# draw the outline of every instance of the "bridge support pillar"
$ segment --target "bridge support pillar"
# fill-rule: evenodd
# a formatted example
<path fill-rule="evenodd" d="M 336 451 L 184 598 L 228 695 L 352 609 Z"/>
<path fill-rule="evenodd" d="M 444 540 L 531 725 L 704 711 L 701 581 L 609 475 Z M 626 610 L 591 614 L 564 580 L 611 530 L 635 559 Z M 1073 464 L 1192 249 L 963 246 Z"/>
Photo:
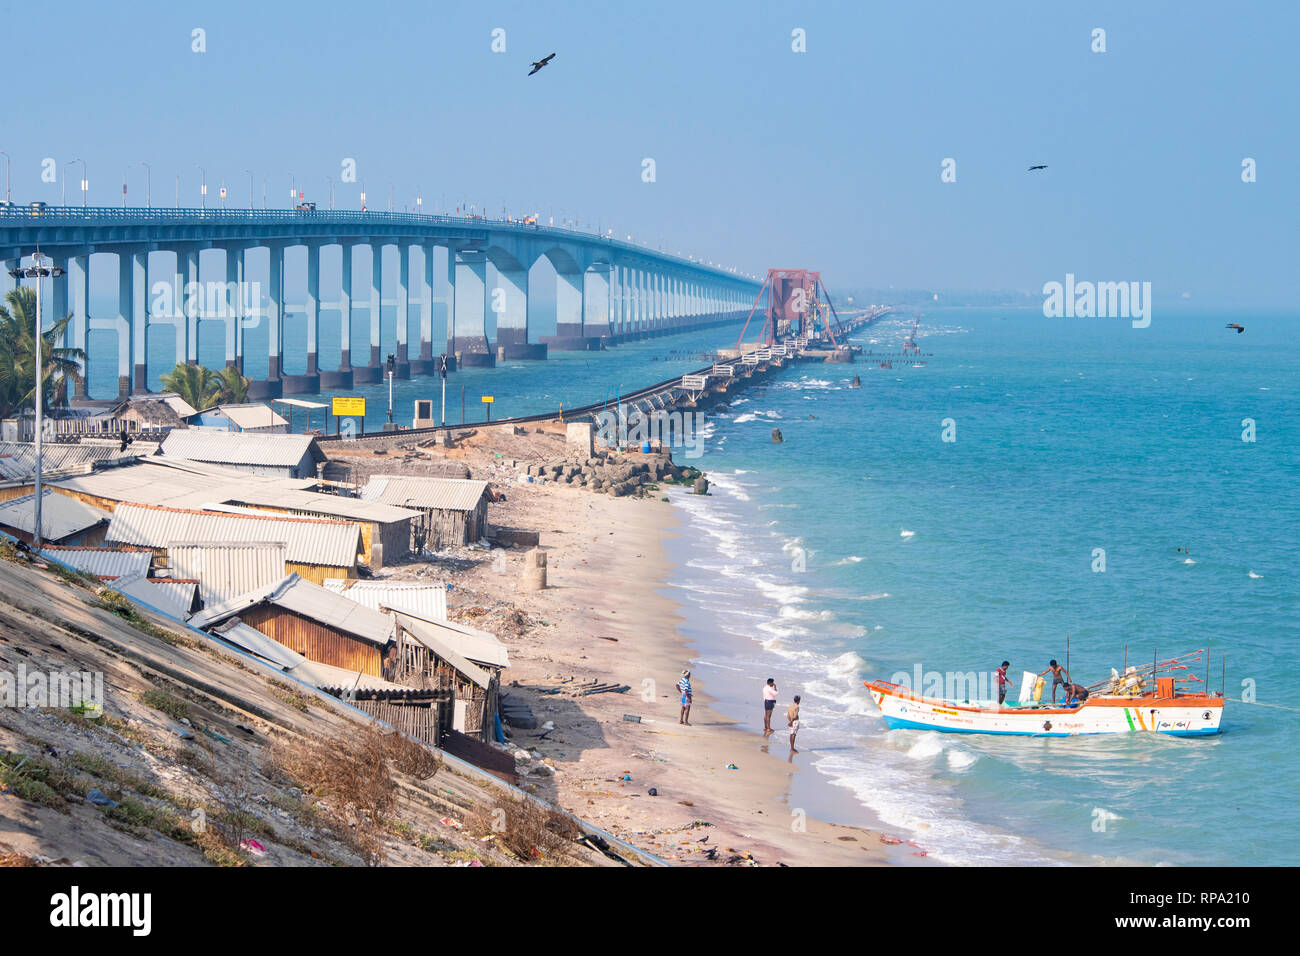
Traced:
<path fill-rule="evenodd" d="M 409 290 L 411 284 L 410 265 L 410 246 L 405 243 L 398 243 L 398 256 L 399 260 L 396 286 L 395 353 L 396 366 L 395 377 L 399 379 L 410 379 L 411 373 L 408 352 Z"/>
<path fill-rule="evenodd" d="M 225 366 L 238 369 L 242 376 L 242 333 L 245 302 L 243 250 L 241 246 L 229 246 L 224 246 L 224 257 L 226 292 L 224 306 L 224 317 L 226 322 L 225 339 Z"/>
<path fill-rule="evenodd" d="M 583 325 L 582 334 L 587 340 L 589 348 L 600 349 L 602 340 L 606 340 L 611 336 L 610 317 L 610 294 L 612 267 L 602 263 L 592 267 L 583 275 Z"/>
<path fill-rule="evenodd" d="M 127 250 L 120 250 L 118 254 L 118 310 L 121 320 L 118 325 L 118 398 L 122 399 L 130 396 L 132 383 L 132 360 L 134 355 L 133 342 L 135 331 L 133 308 L 133 292 L 132 287 L 133 271 L 132 254 Z M 139 368 L 136 372 L 138 381 L 143 385 L 144 370 Z"/>
<path fill-rule="evenodd" d="M 320 295 L 319 286 L 320 258 L 320 244 L 307 244 L 306 287 L 305 303 L 306 321 L 306 374 L 310 376 L 318 374 L 318 342 Z"/>
<path fill-rule="evenodd" d="M 528 273 L 526 269 L 508 269 L 496 268 L 496 284 L 490 293 L 492 307 L 496 314 L 497 324 L 496 336 L 498 361 L 529 359 L 545 359 L 548 347 L 543 344 L 529 344 L 527 323 Z"/>
<path fill-rule="evenodd" d="M 489 352 L 486 335 L 484 306 L 485 302 L 487 256 L 480 250 L 449 250 L 449 278 L 454 283 L 448 354 L 456 356 L 459 367 L 475 367 L 492 366 L 494 362 L 493 354 Z"/>
<path fill-rule="evenodd" d="M 132 354 L 135 392 L 144 394 L 149 391 L 147 381 L 147 329 L 149 317 L 148 312 L 148 248 L 137 251 L 132 255 L 121 257 L 129 262 L 131 269 L 129 286 L 130 306 L 130 346 Z"/>
<path fill-rule="evenodd" d="M 200 281 L 200 271 L 199 250 L 195 248 L 177 254 L 183 266 L 184 282 L 180 290 L 179 307 L 184 314 L 183 327 L 184 331 L 185 353 L 184 361 L 191 365 L 197 365 L 198 329 L 201 307 L 204 297 Z"/>
<path fill-rule="evenodd" d="M 366 384 L 380 382 L 383 376 L 380 353 L 380 322 L 382 299 L 383 245 L 371 244 L 371 269 L 369 315 L 369 352 L 368 361 L 365 366 L 353 366 L 353 384 Z"/>
<path fill-rule="evenodd" d="M 68 264 L 68 279 L 71 289 L 71 309 L 73 318 L 68 328 L 69 336 L 67 340 L 69 347 L 85 350 L 89 323 L 89 255 L 78 255 L 70 258 Z M 82 381 L 75 385 L 74 397 L 80 399 L 87 398 L 87 388 L 88 370 L 84 362 Z"/>
<path fill-rule="evenodd" d="M 557 272 L 556 293 L 556 332 L 557 348 L 575 347 L 558 344 L 567 341 L 580 340 L 583 335 L 583 275 L 579 273 L 569 273 Z"/>
<path fill-rule="evenodd" d="M 313 394 L 320 391 L 321 379 L 318 360 L 319 313 L 320 305 L 319 280 L 319 242 L 306 242 L 306 283 L 304 305 L 306 324 L 306 368 L 303 374 L 286 374 L 281 368 L 280 395 L 303 394 Z M 281 356 L 284 350 L 282 339 L 281 346 Z M 283 320 L 280 327 L 283 331 Z"/>
<path fill-rule="evenodd" d="M 423 253 L 423 277 L 419 329 L 418 357 L 411 362 L 411 374 L 416 375 L 432 374 L 435 369 L 432 351 L 432 336 L 434 293 L 434 245 L 424 245 L 422 249 Z"/>
<path fill-rule="evenodd" d="M 352 366 L 350 357 L 351 345 L 351 324 L 352 302 L 353 266 L 353 246 L 344 240 L 341 244 L 341 275 L 340 312 L 341 357 L 338 372 L 349 374 L 349 386 L 351 383 Z"/>

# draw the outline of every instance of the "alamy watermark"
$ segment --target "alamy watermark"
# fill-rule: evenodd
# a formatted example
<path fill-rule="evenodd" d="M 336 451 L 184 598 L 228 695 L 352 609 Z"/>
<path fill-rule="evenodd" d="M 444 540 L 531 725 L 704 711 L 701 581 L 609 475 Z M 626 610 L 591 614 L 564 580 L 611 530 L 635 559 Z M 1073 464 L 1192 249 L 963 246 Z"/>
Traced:
<path fill-rule="evenodd" d="M 921 663 L 916 663 L 911 672 L 897 671 L 889 678 L 890 682 L 926 697 L 957 701 L 973 701 L 994 700 L 998 696 L 995 672 L 954 672 L 924 671 Z"/>
<path fill-rule="evenodd" d="M 183 318 L 222 319 L 240 319 L 245 328 L 257 328 L 262 316 L 261 282 L 192 281 L 182 285 L 179 281 L 169 282 L 160 280 L 151 284 L 149 314 L 151 319 L 167 319 L 178 320 Z"/>
<path fill-rule="evenodd" d="M 1147 328 L 1151 321 L 1151 282 L 1108 282 L 1076 281 L 1074 274 L 1067 272 L 1064 283 L 1053 281 L 1045 283 L 1042 290 L 1044 296 L 1043 315 L 1049 318 L 1069 317 L 1130 318 L 1133 328 Z"/>
<path fill-rule="evenodd" d="M 596 416 L 596 440 L 602 447 L 607 448 L 658 441 L 665 447 L 684 447 L 686 459 L 697 459 L 703 455 L 705 442 L 703 427 L 705 416 L 701 412 L 656 410 L 647 414 L 629 415 L 625 409 L 606 409 Z"/>
<path fill-rule="evenodd" d="M 98 716 L 104 710 L 103 672 L 54 671 L 30 670 L 23 664 L 19 664 L 16 671 L 0 670 L 0 708 L 54 707 L 77 711 L 88 717 Z"/>

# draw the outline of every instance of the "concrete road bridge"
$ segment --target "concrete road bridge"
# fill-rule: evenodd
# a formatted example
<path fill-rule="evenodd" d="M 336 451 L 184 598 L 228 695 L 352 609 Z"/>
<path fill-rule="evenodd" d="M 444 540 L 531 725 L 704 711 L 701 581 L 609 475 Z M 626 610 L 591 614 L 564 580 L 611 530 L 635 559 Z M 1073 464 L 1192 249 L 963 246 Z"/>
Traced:
<path fill-rule="evenodd" d="M 90 329 L 116 331 L 119 396 L 147 392 L 148 333 L 161 325 L 174 329 L 177 362 L 197 363 L 200 322 L 225 323 L 225 363 L 244 369 L 244 331 L 267 322 L 268 374 L 249 388 L 255 399 L 310 393 L 381 381 L 386 364 L 380 339 L 384 246 L 396 246 L 396 376 L 434 374 L 444 354 L 450 367 L 492 365 L 496 360 L 544 359 L 548 349 L 599 349 L 625 341 L 744 318 L 761 283 L 738 273 L 611 238 L 519 220 L 306 208 L 284 210 L 47 206 L 0 206 L 0 253 L 6 272 L 39 248 L 64 274 L 52 279 L 51 315 L 72 315 L 66 345 L 85 349 Z M 306 373 L 284 375 L 285 251 L 305 247 Z M 529 270 L 544 257 L 554 269 L 556 334 L 542 338 L 529 333 Z M 117 309 L 109 314 L 92 315 L 91 255 L 116 256 Z M 337 307 L 341 317 L 342 358 L 336 370 L 319 369 L 317 347 L 321 307 Z M 333 245 L 342 249 L 338 298 L 321 303 L 321 249 Z M 369 287 L 353 291 L 353 257 L 357 247 L 369 247 Z M 351 323 L 358 318 L 369 323 L 369 355 L 351 355 Z M 251 258 L 267 254 L 267 288 L 248 280 Z M 418 336 L 410 336 L 411 307 L 418 307 Z M 435 251 L 442 246 L 445 265 L 435 270 Z M 218 256 L 225 264 L 212 275 Z"/>

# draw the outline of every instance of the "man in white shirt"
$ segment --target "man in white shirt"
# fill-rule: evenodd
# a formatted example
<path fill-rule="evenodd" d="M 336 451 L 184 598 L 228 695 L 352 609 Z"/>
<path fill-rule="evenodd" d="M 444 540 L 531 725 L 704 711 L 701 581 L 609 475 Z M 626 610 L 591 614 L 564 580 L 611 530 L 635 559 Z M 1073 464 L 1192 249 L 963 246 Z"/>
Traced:
<path fill-rule="evenodd" d="M 776 703 L 778 691 L 774 678 L 768 678 L 763 689 L 764 711 L 764 736 L 773 734 L 770 722 Z"/>

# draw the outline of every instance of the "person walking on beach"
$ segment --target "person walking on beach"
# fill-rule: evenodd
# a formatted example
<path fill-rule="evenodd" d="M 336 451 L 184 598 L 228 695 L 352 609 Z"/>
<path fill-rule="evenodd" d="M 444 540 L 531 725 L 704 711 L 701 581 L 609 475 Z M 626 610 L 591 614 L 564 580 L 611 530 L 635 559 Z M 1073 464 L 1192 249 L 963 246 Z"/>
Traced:
<path fill-rule="evenodd" d="M 692 699 L 692 693 L 689 670 L 683 670 L 682 675 L 676 685 L 681 694 L 681 713 L 679 719 L 679 723 L 689 725 L 689 715 Z"/>
<path fill-rule="evenodd" d="M 771 725 L 771 717 L 777 700 L 778 690 L 774 678 L 769 677 L 763 689 L 764 711 L 764 736 L 770 736 L 773 732 Z"/>
<path fill-rule="evenodd" d="M 800 695 L 794 695 L 792 704 L 787 711 L 787 717 L 790 734 L 790 747 L 791 753 L 799 753 L 795 747 L 795 739 L 800 726 L 799 714 L 800 710 Z"/>
<path fill-rule="evenodd" d="M 1005 659 L 995 673 L 998 685 L 998 705 L 1002 706 L 1006 697 L 1009 680 L 1007 675 L 1007 671 L 1010 666 L 1010 662 Z"/>
<path fill-rule="evenodd" d="M 1054 676 L 1052 688 L 1052 702 L 1055 703 L 1058 686 L 1068 686 L 1073 682 L 1066 670 L 1054 659 L 1049 661 L 1049 667 L 1044 671 L 1039 673 L 1037 676 L 1041 677 L 1050 671 Z"/>

